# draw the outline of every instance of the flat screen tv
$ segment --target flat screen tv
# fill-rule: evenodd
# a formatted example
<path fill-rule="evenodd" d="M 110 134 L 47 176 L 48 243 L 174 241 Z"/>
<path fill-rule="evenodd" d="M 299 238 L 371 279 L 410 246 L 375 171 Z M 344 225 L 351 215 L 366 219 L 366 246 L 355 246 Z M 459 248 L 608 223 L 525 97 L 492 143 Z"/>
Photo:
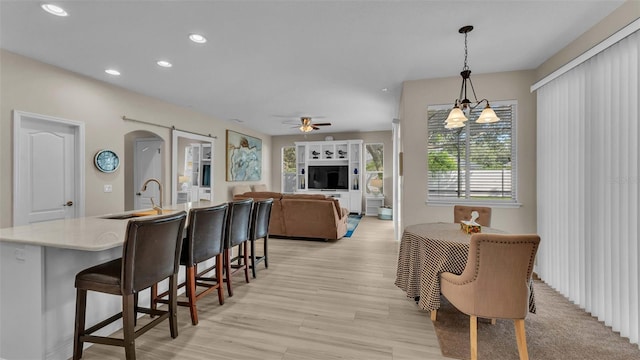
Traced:
<path fill-rule="evenodd" d="M 339 166 L 308 166 L 308 189 L 328 190 L 348 189 L 348 165 L 343 165 Z"/>

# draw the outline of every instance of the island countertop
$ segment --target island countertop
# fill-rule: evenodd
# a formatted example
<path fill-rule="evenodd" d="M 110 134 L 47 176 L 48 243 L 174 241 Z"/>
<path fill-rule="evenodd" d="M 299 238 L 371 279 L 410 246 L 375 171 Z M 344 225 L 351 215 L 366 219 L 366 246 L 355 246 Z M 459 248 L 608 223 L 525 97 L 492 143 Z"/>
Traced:
<path fill-rule="evenodd" d="M 128 219 L 107 219 L 108 216 L 137 213 L 146 210 L 136 210 L 115 214 L 56 220 L 0 229 L 0 241 L 49 247 L 89 251 L 100 251 L 120 246 L 124 243 L 125 236 Z M 179 212 L 183 210 L 188 212 L 192 208 L 212 206 L 210 201 L 200 201 L 181 204 L 171 205 L 163 210 L 169 213 Z M 145 217 L 135 217 L 139 219 Z M 150 217 L 155 215 L 147 215 Z"/>

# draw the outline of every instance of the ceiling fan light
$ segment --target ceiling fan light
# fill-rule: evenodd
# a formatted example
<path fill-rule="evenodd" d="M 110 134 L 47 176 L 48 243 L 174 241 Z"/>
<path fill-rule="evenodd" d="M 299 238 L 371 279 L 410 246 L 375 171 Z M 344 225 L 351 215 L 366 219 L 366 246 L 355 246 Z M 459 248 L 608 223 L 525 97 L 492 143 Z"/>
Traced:
<path fill-rule="evenodd" d="M 481 124 L 498 122 L 500 119 L 496 114 L 494 110 L 487 103 L 487 105 L 479 117 L 476 121 L 476 123 L 481 123 Z"/>
<path fill-rule="evenodd" d="M 309 132 L 313 130 L 313 127 L 308 125 L 303 125 L 298 128 L 303 132 Z"/>

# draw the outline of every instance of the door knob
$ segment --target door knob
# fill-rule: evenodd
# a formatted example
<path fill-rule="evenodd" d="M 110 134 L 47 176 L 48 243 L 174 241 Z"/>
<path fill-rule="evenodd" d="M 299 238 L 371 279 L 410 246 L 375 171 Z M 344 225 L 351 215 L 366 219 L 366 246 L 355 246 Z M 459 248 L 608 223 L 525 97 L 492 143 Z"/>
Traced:
<path fill-rule="evenodd" d="M 72 201 L 68 201 L 64 204 L 62 205 L 65 206 L 72 206 L 73 204 L 73 202 Z"/>
<path fill-rule="evenodd" d="M 141 196 L 141 192 L 137 192 L 136 194 L 137 196 Z"/>

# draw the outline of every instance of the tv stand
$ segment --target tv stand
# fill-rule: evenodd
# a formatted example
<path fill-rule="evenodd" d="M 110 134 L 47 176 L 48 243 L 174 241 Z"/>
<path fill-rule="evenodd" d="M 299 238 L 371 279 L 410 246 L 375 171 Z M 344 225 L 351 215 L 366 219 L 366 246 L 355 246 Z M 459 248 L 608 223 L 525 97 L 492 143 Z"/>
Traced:
<path fill-rule="evenodd" d="M 363 140 L 342 140 L 340 141 L 322 141 L 296 142 L 296 168 L 297 172 L 296 181 L 296 193 L 313 194 L 321 194 L 333 197 L 339 200 L 341 206 L 346 208 L 352 213 L 362 213 L 362 207 L 363 195 L 361 187 L 362 182 L 362 154 Z M 309 179 L 309 166 L 348 166 L 348 189 L 308 189 Z"/>

